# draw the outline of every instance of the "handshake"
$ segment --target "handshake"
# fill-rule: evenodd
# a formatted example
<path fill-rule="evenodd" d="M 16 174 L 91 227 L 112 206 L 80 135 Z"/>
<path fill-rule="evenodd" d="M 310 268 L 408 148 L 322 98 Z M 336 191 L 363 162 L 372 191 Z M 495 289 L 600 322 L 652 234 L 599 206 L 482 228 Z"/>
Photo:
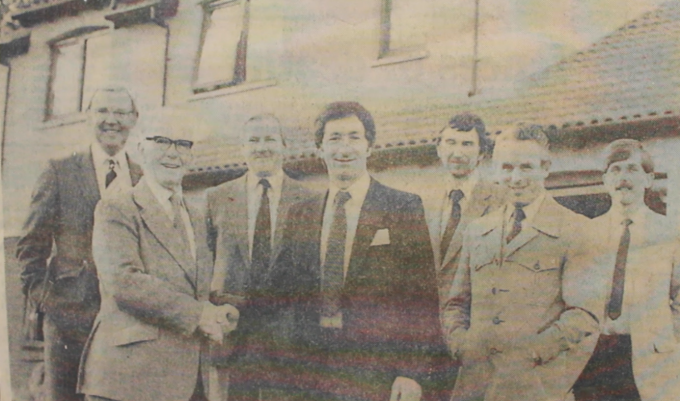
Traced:
<path fill-rule="evenodd" d="M 227 304 L 217 306 L 209 302 L 205 302 L 201 315 L 197 330 L 212 341 L 222 344 L 224 335 L 229 333 L 236 329 L 239 318 L 239 312 L 234 306 Z"/>

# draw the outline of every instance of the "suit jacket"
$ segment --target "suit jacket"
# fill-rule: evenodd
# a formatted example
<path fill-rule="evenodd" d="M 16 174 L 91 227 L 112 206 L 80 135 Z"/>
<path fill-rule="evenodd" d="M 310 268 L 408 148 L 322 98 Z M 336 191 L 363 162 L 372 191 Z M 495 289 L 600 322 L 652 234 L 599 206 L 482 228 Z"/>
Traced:
<path fill-rule="evenodd" d="M 95 267 L 92 256 L 92 234 L 94 210 L 100 196 L 91 152 L 89 149 L 60 160 L 51 160 L 37 181 L 31 200 L 28 217 L 25 222 L 22 235 L 17 246 L 17 257 L 21 266 L 24 294 L 30 294 L 33 301 L 44 301 L 42 307 L 58 325 L 88 333 L 99 306 L 99 297 Z M 134 186 L 142 175 L 142 168 L 128 159 L 132 183 Z M 49 276 L 45 281 L 48 270 Z"/>
<path fill-rule="evenodd" d="M 256 331 L 276 331 L 278 317 L 272 301 L 268 296 L 270 292 L 266 290 L 268 280 L 265 279 L 264 288 L 260 288 L 256 295 L 252 293 L 250 284 L 251 262 L 248 233 L 248 206 L 246 180 L 247 175 L 235 180 L 224 183 L 207 191 L 207 206 L 208 241 L 214 256 L 214 270 L 224 275 L 224 281 L 219 283 L 220 289 L 213 289 L 212 300 L 217 304 L 229 303 L 237 307 L 241 313 L 237 329 L 230 336 L 230 340 L 221 347 L 215 347 L 215 363 L 223 363 L 225 357 L 232 352 L 233 342 L 241 343 Z M 292 205 L 310 196 L 311 192 L 300 183 L 284 175 L 277 213 L 277 222 L 273 234 L 273 245 L 270 270 L 281 251 L 282 239 L 286 217 Z"/>
<path fill-rule="evenodd" d="M 531 222 L 526 221 L 520 234 L 507 245 L 504 238 L 510 228 L 505 226 L 506 206 L 470 224 L 466 232 L 459 270 L 455 277 L 444 311 L 443 324 L 452 352 L 461 356 L 462 364 L 454 392 L 454 399 L 461 399 L 470 394 L 485 394 L 485 400 L 563 400 L 587 363 L 596 341 L 598 325 L 593 313 L 597 301 L 589 294 L 580 291 L 582 283 L 588 280 L 588 270 L 583 266 L 579 231 L 588 223 L 587 219 L 564 208 L 546 194 Z M 469 356 L 471 347 L 476 357 Z M 535 360 L 541 363 L 534 367 Z"/>
<path fill-rule="evenodd" d="M 623 309 L 628 313 L 632 346 L 632 361 L 635 381 L 643 401 L 669 401 L 677 399 L 680 389 L 680 298 L 678 294 L 680 287 L 680 245 L 675 224 L 669 219 L 646 208 L 642 213 L 644 221 L 636 221 L 630 226 L 631 238 L 625 272 L 624 299 Z M 600 302 L 599 307 L 595 312 L 604 320 L 611 290 L 619 238 L 610 238 L 620 234 L 610 230 L 613 213 L 609 212 L 592 221 L 590 240 L 592 244 L 592 261 L 588 266 L 591 272 L 583 291 L 597 294 Z"/>
<path fill-rule="evenodd" d="M 197 257 L 193 259 L 189 245 L 181 242 L 178 235 L 174 235 L 173 224 L 143 179 L 134 189 L 111 199 L 103 200 L 96 208 L 93 242 L 93 251 L 99 277 L 102 300 L 101 308 L 82 357 L 78 392 L 124 401 L 156 400 L 187 401 L 196 387 L 205 340 L 196 331 L 204 303 L 208 298 L 213 263 L 206 242 L 205 216 L 197 207 L 186 204 L 194 231 Z M 204 377 L 203 384 L 207 387 L 208 382 Z M 207 366 L 201 372 L 207 373 Z"/>
<path fill-rule="evenodd" d="M 348 269 L 341 295 L 343 325 L 330 348 L 341 349 L 344 355 L 358 355 L 351 361 L 355 368 L 383 372 L 387 391 L 383 396 L 389 397 L 389 387 L 396 376 L 410 377 L 424 385 L 433 369 L 432 354 L 441 352 L 441 337 L 438 319 L 438 303 L 433 259 L 421 201 L 418 196 L 387 187 L 372 179 L 361 210 Z M 327 193 L 292 207 L 286 230 L 281 258 L 275 267 L 274 277 L 282 300 L 294 300 L 296 311 L 295 341 L 301 349 L 309 349 L 314 360 L 323 359 L 316 346 L 327 345 L 323 330 L 320 326 L 321 280 L 320 243 Z M 373 245 L 372 241 L 380 229 L 388 241 Z"/>
<path fill-rule="evenodd" d="M 435 196 L 423 197 L 423 204 L 430 234 L 430 239 L 434 255 L 440 299 L 442 303 L 448 294 L 459 263 L 465 229 L 474 220 L 483 216 L 500 207 L 503 203 L 503 195 L 498 185 L 483 181 L 479 181 L 475 186 L 467 201 L 467 205 L 463 213 L 442 261 L 441 252 L 442 202 L 441 196 Z"/>

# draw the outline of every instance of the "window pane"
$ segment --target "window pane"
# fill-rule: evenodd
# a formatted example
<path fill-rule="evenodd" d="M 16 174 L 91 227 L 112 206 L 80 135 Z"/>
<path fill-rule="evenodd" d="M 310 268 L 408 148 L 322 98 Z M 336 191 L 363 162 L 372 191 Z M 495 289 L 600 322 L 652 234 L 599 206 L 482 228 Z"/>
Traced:
<path fill-rule="evenodd" d="M 218 81 L 229 82 L 233 80 L 237 47 L 241 37 L 244 19 L 242 1 L 237 4 L 218 8 L 212 11 L 205 24 L 205 35 L 200 58 L 197 80 L 199 84 Z"/>
<path fill-rule="evenodd" d="M 391 11 L 390 24 L 391 28 L 390 37 L 390 50 L 394 51 L 397 50 L 421 47 L 425 44 L 425 33 L 431 17 L 430 2 L 419 0 L 391 0 Z"/>
<path fill-rule="evenodd" d="M 53 47 L 54 62 L 52 72 L 52 81 L 51 92 L 52 96 L 51 115 L 61 115 L 79 112 L 80 110 L 81 87 L 83 63 L 83 41 L 71 40 L 70 41 L 58 44 Z"/>

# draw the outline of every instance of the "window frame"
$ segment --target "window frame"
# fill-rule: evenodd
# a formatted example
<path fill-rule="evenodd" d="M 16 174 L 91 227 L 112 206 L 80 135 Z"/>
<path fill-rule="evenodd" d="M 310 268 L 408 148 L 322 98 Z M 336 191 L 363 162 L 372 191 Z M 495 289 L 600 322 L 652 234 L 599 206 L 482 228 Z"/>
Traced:
<path fill-rule="evenodd" d="M 247 55 L 248 39 L 250 16 L 250 0 L 209 0 L 198 3 L 202 8 L 203 14 L 199 44 L 195 59 L 192 81 L 192 90 L 195 95 L 216 91 L 222 89 L 236 87 L 247 83 Z M 241 32 L 241 36 L 237 45 L 236 50 L 233 67 L 233 76 L 232 80 L 222 79 L 206 82 L 199 82 L 199 75 L 206 37 L 208 32 L 212 14 L 215 10 L 226 7 L 240 6 L 240 4 L 243 8 L 243 23 Z"/>
<path fill-rule="evenodd" d="M 392 38 L 392 6 L 393 0 L 381 0 L 379 25 L 378 52 L 377 60 L 370 66 L 377 67 L 410 61 L 423 59 L 429 57 L 429 52 L 425 47 L 413 48 L 392 48 L 391 44 Z"/>

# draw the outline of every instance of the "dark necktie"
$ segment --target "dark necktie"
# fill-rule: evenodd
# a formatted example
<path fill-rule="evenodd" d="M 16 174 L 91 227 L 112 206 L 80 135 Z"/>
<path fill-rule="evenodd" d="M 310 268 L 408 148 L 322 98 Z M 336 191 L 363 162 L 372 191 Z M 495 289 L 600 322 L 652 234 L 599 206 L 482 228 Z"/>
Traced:
<path fill-rule="evenodd" d="M 340 312 L 340 296 L 344 278 L 344 269 L 345 249 L 347 233 L 347 225 L 345 204 L 352 196 L 347 192 L 341 191 L 336 194 L 334 201 L 334 213 L 331 225 L 327 244 L 325 260 L 323 265 L 321 289 L 322 295 L 322 316 L 329 318 L 336 317 Z"/>
<path fill-rule="evenodd" d="M 253 239 L 251 263 L 251 288 L 256 291 L 263 286 L 267 271 L 270 266 L 272 229 L 271 225 L 270 202 L 268 192 L 271 186 L 268 180 L 263 178 L 259 181 L 258 185 L 262 187 L 262 192 L 259 209 L 256 217 L 254 234 Z"/>
<path fill-rule="evenodd" d="M 626 263 L 630 241 L 630 231 L 629 227 L 632 222 L 630 219 L 625 219 L 622 223 L 625 227 L 622 235 L 620 241 L 616 256 L 615 269 L 613 277 L 612 290 L 608 307 L 608 315 L 611 320 L 615 320 L 620 317 L 622 308 L 625 280 L 625 273 Z"/>
<path fill-rule="evenodd" d="M 510 243 L 522 230 L 522 222 L 526 217 L 525 213 L 523 209 L 527 204 L 517 202 L 519 203 L 515 203 L 515 209 L 512 216 L 513 218 L 513 226 L 510 232 L 506 238 L 506 243 Z"/>
<path fill-rule="evenodd" d="M 460 202 L 464 197 L 464 193 L 460 190 L 452 190 L 449 194 L 452 204 L 451 212 L 441 241 L 440 247 L 441 259 L 443 260 L 455 232 L 460 222 L 461 216 L 461 207 Z"/>
<path fill-rule="evenodd" d="M 108 188 L 112 181 L 117 177 L 117 173 L 115 171 L 115 162 L 113 159 L 109 159 L 109 170 L 105 177 L 105 188 Z"/>

